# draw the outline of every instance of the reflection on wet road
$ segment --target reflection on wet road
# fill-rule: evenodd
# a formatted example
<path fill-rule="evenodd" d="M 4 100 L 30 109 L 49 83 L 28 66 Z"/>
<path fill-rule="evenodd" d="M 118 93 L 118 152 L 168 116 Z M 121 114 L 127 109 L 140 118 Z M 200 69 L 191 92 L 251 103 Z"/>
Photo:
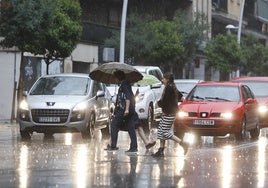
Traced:
<path fill-rule="evenodd" d="M 268 168 L 267 137 L 266 130 L 263 128 L 260 138 L 257 140 L 248 139 L 239 143 L 231 137 L 219 138 L 207 137 L 203 137 L 192 146 L 185 157 L 181 147 L 171 141 L 168 142 L 163 159 L 155 159 L 150 155 L 157 150 L 159 143 L 150 151 L 146 151 L 142 142 L 139 137 L 139 151 L 137 155 L 126 155 L 125 152 L 129 146 L 129 138 L 126 132 L 120 132 L 119 137 L 118 145 L 120 149 L 114 152 L 108 152 L 103 150 L 108 142 L 108 138 L 102 138 L 101 132 L 97 132 L 95 139 L 83 140 L 79 134 L 55 134 L 53 138 L 48 139 L 44 139 L 42 134 L 34 134 L 32 140 L 27 142 L 20 140 L 19 132 L 16 125 L 0 125 L 0 148 L 1 152 L 0 159 L 0 187 L 17 187 L 21 188 L 36 187 L 74 187 L 78 188 L 97 187 L 136 187 L 140 188 L 153 187 L 198 187 L 202 188 L 206 187 L 221 188 L 268 187 Z M 150 135 L 151 139 L 156 139 L 156 130 L 153 130 Z"/>

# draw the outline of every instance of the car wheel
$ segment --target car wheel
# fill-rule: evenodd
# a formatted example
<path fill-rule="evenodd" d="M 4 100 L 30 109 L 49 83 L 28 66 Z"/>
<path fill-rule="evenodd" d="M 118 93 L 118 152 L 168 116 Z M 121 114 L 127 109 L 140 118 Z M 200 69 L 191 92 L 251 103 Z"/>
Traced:
<path fill-rule="evenodd" d="M 82 138 L 85 139 L 93 138 L 94 134 L 95 124 L 95 115 L 92 113 L 91 113 L 89 118 L 87 126 L 85 131 L 81 132 Z"/>
<path fill-rule="evenodd" d="M 256 128 L 250 131 L 250 135 L 253 139 L 257 139 L 259 136 L 260 132 L 260 128 L 259 123 L 257 123 Z"/>
<path fill-rule="evenodd" d="M 32 132 L 28 131 L 24 131 L 26 130 L 22 131 L 21 129 L 20 133 L 22 140 L 30 140 L 32 135 Z"/>
<path fill-rule="evenodd" d="M 240 132 L 236 133 L 235 136 L 236 140 L 243 140 L 245 138 L 246 134 L 246 118 L 244 117 L 241 123 L 241 125 Z"/>

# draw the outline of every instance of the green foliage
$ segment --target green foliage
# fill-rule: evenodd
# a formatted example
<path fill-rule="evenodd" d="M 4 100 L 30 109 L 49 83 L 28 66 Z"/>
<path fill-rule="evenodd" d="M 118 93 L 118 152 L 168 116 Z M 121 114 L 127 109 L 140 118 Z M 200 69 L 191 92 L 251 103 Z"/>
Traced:
<path fill-rule="evenodd" d="M 0 35 L 6 38 L 0 42 L 5 47 L 10 47 L 17 46 L 21 51 L 25 51 L 29 49 L 28 41 L 33 41 L 38 35 L 40 31 L 41 27 L 40 27 L 43 20 L 42 14 L 42 6 L 38 6 L 41 4 L 42 0 L 27 0 L 29 1 L 21 0 L 2 0 L 1 3 L 0 26 Z"/>
<path fill-rule="evenodd" d="M 214 68 L 220 71 L 220 80 L 228 80 L 228 74 L 236 70 L 240 67 L 241 63 L 240 62 L 242 55 L 241 49 L 237 41 L 235 36 L 231 35 L 224 35 L 220 34 L 216 36 L 216 37 L 209 41 L 205 50 L 205 53 L 207 57 L 207 62 L 209 66 Z"/>
<path fill-rule="evenodd" d="M 184 51 L 185 50 L 182 44 L 182 37 L 177 31 L 177 25 L 173 23 L 175 22 L 164 20 L 166 19 L 162 19 L 162 20 L 151 21 L 151 22 L 147 24 L 146 28 L 147 32 L 147 42 L 150 45 L 145 52 L 146 56 L 145 57 L 148 63 L 149 62 L 159 62 L 162 64 L 171 64 L 176 63 L 180 56 Z"/>
<path fill-rule="evenodd" d="M 152 20 L 152 16 L 132 14 L 127 18 L 127 25 L 125 41 L 125 55 L 126 59 L 134 59 L 135 63 L 145 62 L 152 65 L 165 66 L 172 66 L 174 65 L 181 70 L 185 63 L 190 59 L 204 37 L 203 31 L 209 27 L 201 21 L 204 17 L 198 14 L 196 16 L 196 20 L 192 21 L 188 19 L 184 12 L 178 13 L 174 20 L 168 20 L 164 18 L 157 20 Z M 113 31 L 113 34 L 111 38 L 105 40 L 105 46 L 113 47 L 119 50 L 120 34 L 118 31 Z"/>
<path fill-rule="evenodd" d="M 260 75 L 267 76 L 268 74 L 267 68 L 268 58 L 268 48 L 263 45 L 259 43 L 258 39 L 251 35 L 243 39 L 241 43 L 242 48 L 243 52 L 243 62 L 242 73 L 246 75 L 249 74 L 257 75 L 262 76 Z"/>
<path fill-rule="evenodd" d="M 49 0 L 53 2 L 57 2 L 54 10 L 54 14 L 52 18 L 52 21 L 49 28 L 47 33 L 45 35 L 45 39 L 42 43 L 43 51 L 44 52 L 40 54 L 45 54 L 46 58 L 50 59 L 55 58 L 61 58 L 68 57 L 71 53 L 79 41 L 82 29 L 80 21 L 81 12 L 80 7 L 78 1 L 72 0 Z"/>
<path fill-rule="evenodd" d="M 191 18 L 192 15 L 187 14 L 187 11 L 177 10 L 174 19 L 175 24 L 176 22 L 178 26 L 178 31 L 182 36 L 183 41 L 183 45 L 185 48 L 185 50 L 180 59 L 181 63 L 184 64 L 189 61 L 192 57 L 193 54 L 197 52 L 202 42 L 207 40 L 207 34 L 209 30 L 209 25 L 207 22 L 207 16 L 202 13 L 197 12 L 194 16 L 194 19 Z"/>
<path fill-rule="evenodd" d="M 82 27 L 80 21 L 81 12 L 78 0 L 1 0 L 0 31 L 0 35 L 4 37 L 0 44 L 6 47 L 11 47 L 16 46 L 23 52 L 27 51 L 37 55 L 43 55 L 46 60 L 46 63 L 49 64 L 49 60 L 51 60 L 68 57 L 75 47 L 80 38 Z"/>

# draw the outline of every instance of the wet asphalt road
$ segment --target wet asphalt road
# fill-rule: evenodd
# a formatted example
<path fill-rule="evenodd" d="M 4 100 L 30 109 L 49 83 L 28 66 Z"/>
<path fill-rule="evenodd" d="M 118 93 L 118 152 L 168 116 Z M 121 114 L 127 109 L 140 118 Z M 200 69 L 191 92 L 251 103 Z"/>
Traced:
<path fill-rule="evenodd" d="M 268 158 L 267 146 L 268 130 L 263 129 L 260 138 L 254 141 L 249 138 L 242 142 L 236 142 L 232 137 L 222 138 L 204 137 L 198 142 L 191 146 L 186 156 L 183 155 L 183 150 L 179 145 L 168 141 L 164 159 L 156 159 L 151 157 L 151 153 L 156 151 L 159 145 L 159 141 L 153 149 L 146 151 L 139 137 L 138 136 L 139 151 L 137 155 L 126 155 L 124 151 L 128 149 L 129 143 L 129 138 L 126 132 L 120 132 L 119 137 L 118 145 L 120 149 L 114 152 L 103 151 L 108 142 L 108 138 L 102 136 L 98 130 L 94 139 L 87 140 L 83 140 L 79 134 L 55 134 L 53 138 L 48 139 L 44 139 L 42 134 L 34 134 L 30 142 L 21 141 L 17 124 L 0 123 L 0 187 L 7 188 L 52 188 L 56 187 L 73 188 L 110 187 L 121 188 L 131 187 L 136 188 L 163 187 L 163 188 L 172 187 L 211 188 L 233 188 L 268 187 L 268 166 L 267 162 Z M 153 129 L 150 134 L 150 139 L 156 139 L 156 129 Z"/>

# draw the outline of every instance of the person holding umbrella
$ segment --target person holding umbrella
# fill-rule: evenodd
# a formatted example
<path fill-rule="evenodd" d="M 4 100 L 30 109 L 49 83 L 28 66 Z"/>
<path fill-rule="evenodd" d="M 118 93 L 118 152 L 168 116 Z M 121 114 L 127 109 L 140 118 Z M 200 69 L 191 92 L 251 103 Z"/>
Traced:
<path fill-rule="evenodd" d="M 165 73 L 163 77 L 162 81 L 165 86 L 165 87 L 163 91 L 161 99 L 158 102 L 158 104 L 162 109 L 163 114 L 158 127 L 157 136 L 160 141 L 160 146 L 157 152 L 151 155 L 154 157 L 164 157 L 164 153 L 165 143 L 166 140 L 170 139 L 178 143 L 182 146 L 184 150 L 184 154 L 186 154 L 188 150 L 189 145 L 181 140 L 181 139 L 174 135 L 174 133 L 172 129 L 173 121 L 174 123 L 176 113 L 178 109 L 178 101 L 180 93 L 176 87 L 174 83 L 174 78 L 172 73 Z"/>
<path fill-rule="evenodd" d="M 111 123 L 111 144 L 108 144 L 106 150 L 111 151 L 116 150 L 118 149 L 117 144 L 119 128 L 122 124 L 126 124 L 124 125 L 124 129 L 128 131 L 131 141 L 130 145 L 130 149 L 125 152 L 138 152 L 137 141 L 136 133 L 135 129 L 137 125 L 138 132 L 145 144 L 146 149 L 148 149 L 153 146 L 154 146 L 156 142 L 150 142 L 147 140 L 145 135 L 140 121 L 138 115 L 135 111 L 135 102 L 134 95 L 131 88 L 131 84 L 126 80 L 125 73 L 122 71 L 118 70 L 114 72 L 114 76 L 118 79 L 121 84 L 118 90 L 118 92 L 116 100 L 114 116 Z"/>
<path fill-rule="evenodd" d="M 134 122 L 134 117 L 133 115 L 135 111 L 135 102 L 134 95 L 131 89 L 131 85 L 130 84 L 126 79 L 125 73 L 122 71 L 118 70 L 113 73 L 120 83 L 120 87 L 119 87 L 117 96 L 115 106 L 114 116 L 111 122 L 111 144 L 108 144 L 106 150 L 110 151 L 114 150 L 118 150 L 117 144 L 119 128 L 124 122 L 125 124 L 125 130 L 127 130 L 131 139 L 130 148 L 127 152 L 136 152 L 138 151 L 137 140 Z"/>

